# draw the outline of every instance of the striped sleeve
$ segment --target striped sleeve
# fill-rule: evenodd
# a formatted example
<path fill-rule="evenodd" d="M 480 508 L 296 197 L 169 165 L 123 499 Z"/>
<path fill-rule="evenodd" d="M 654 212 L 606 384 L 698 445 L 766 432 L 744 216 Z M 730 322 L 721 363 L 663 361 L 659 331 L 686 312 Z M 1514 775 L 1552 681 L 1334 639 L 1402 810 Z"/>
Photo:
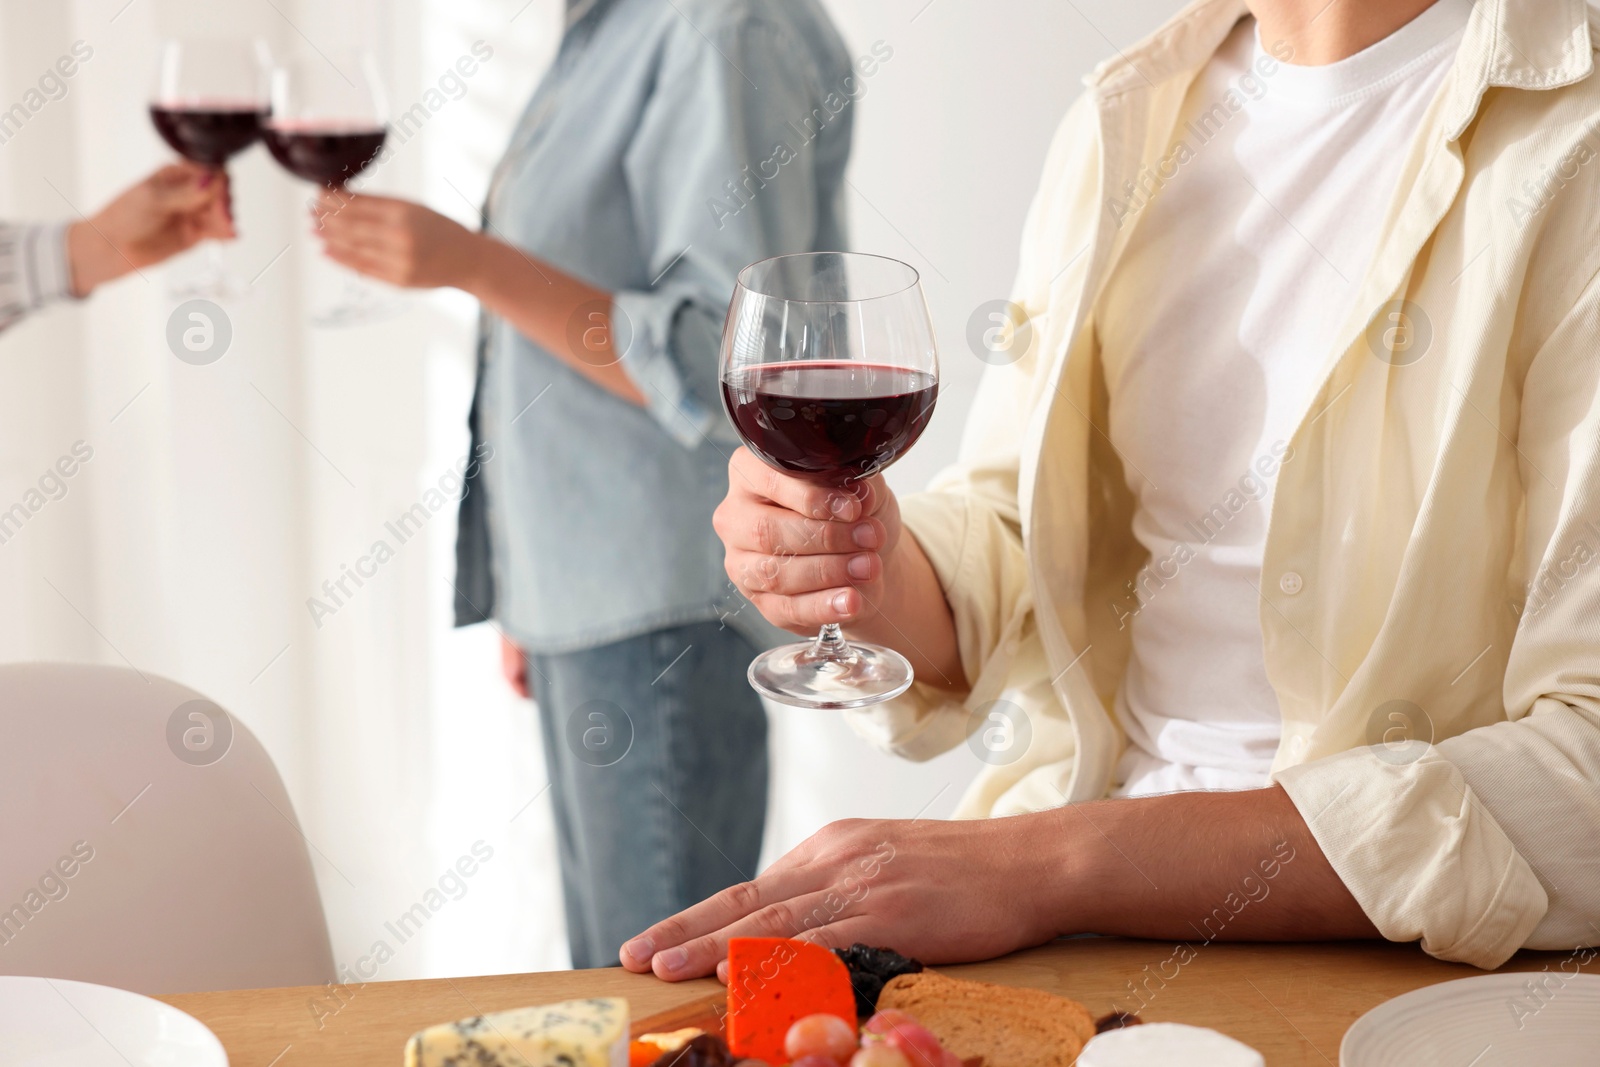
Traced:
<path fill-rule="evenodd" d="M 9 327 L 27 314 L 52 302 L 73 297 L 67 242 L 68 222 L 29 225 L 0 224 L 0 332 Z"/>

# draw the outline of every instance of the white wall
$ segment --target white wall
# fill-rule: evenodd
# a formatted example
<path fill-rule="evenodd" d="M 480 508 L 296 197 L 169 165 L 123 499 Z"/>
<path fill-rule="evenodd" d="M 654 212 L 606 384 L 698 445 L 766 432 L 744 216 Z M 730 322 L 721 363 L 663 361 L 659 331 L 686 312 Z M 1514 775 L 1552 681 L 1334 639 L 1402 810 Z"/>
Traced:
<path fill-rule="evenodd" d="M 228 255 L 246 278 L 262 271 L 252 299 L 235 307 L 235 349 L 211 368 L 182 365 L 165 348 L 165 272 L 126 280 L 83 307 L 61 307 L 0 336 L 0 507 L 10 502 L 78 437 L 93 442 L 97 456 L 70 490 L 0 551 L 0 659 L 48 658 L 132 662 L 205 691 L 250 724 L 278 761 L 312 844 L 339 960 L 350 964 L 477 839 L 491 843 L 496 857 L 377 977 L 386 978 L 550 968 L 565 965 L 548 800 L 531 712 L 498 684 L 495 636 L 485 627 L 449 630 L 452 515 L 442 516 L 334 619 L 312 626 L 304 602 L 464 451 L 473 307 L 457 294 L 423 294 L 395 321 L 336 334 L 304 327 L 308 292 L 326 282 L 306 234 L 305 193 L 255 148 L 234 166 L 242 240 Z M 855 54 L 881 40 L 894 49 L 860 105 L 850 204 L 856 247 L 904 258 L 921 269 L 941 340 L 944 386 L 930 433 L 890 475 L 898 489 L 914 489 L 951 457 L 981 364 L 966 346 L 967 321 L 978 304 L 1008 294 L 1024 214 L 1049 137 L 1091 62 L 1143 34 L 1177 4 L 1171 0 L 827 0 Z M 395 109 L 405 109 L 477 38 L 491 42 L 496 57 L 369 186 L 415 198 L 469 223 L 515 114 L 551 53 L 559 20 L 559 0 L 104 0 L 0 0 L 0 107 L 9 106 L 75 38 L 97 49 L 62 101 L 52 102 L 0 150 L 0 217 L 49 217 L 92 206 L 166 157 L 143 112 L 156 41 L 166 33 L 235 31 L 264 35 L 280 55 L 365 40 L 382 55 Z M 946 815 L 977 765 L 965 749 L 916 767 L 871 752 L 833 717 L 782 708 L 774 717 L 775 788 L 767 855 L 775 855 L 834 817 Z"/>

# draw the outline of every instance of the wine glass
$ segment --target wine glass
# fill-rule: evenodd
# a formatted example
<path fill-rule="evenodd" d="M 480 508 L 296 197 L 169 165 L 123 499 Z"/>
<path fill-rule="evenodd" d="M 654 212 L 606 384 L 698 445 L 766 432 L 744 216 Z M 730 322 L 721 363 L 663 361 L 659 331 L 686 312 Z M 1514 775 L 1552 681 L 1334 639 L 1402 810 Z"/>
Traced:
<path fill-rule="evenodd" d="M 274 160 L 295 176 L 339 192 L 376 160 L 386 140 L 388 108 L 375 60 L 368 51 L 356 51 L 325 57 L 319 54 L 274 69 L 271 82 L 271 114 L 264 127 L 262 136 Z M 370 322 L 393 313 L 403 304 L 344 268 L 332 264 L 329 268 L 344 280 L 340 292 L 332 303 L 313 307 L 310 318 L 314 325 L 326 327 L 347 326 Z"/>
<path fill-rule="evenodd" d="M 917 272 L 905 263 L 876 255 L 824 252 L 778 257 L 747 266 L 738 277 L 723 333 L 720 368 L 724 406 L 739 435 L 758 458 L 784 473 L 845 490 L 887 468 L 917 440 L 930 419 L 937 398 L 938 366 L 933 329 Z M 854 708 L 882 702 L 903 693 L 914 681 L 910 662 L 890 648 L 846 641 L 838 624 L 826 624 L 815 641 L 772 648 L 752 661 L 748 679 L 759 693 L 781 703 L 819 709 Z"/>
<path fill-rule="evenodd" d="M 153 124 L 164 141 L 185 159 L 222 171 L 227 161 L 257 141 L 269 108 L 267 77 L 270 61 L 263 41 L 191 38 L 168 40 L 162 45 L 149 109 Z M 204 242 L 203 267 L 191 280 L 173 276 L 169 287 L 174 298 L 201 297 L 221 299 L 242 295 L 247 287 L 225 267 L 218 241 Z"/>

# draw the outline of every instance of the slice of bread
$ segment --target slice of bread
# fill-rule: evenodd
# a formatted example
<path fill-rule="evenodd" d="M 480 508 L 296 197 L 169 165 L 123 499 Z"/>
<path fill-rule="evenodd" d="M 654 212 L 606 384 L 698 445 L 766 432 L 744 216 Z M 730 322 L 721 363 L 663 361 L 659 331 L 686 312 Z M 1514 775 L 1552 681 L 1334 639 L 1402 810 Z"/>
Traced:
<path fill-rule="evenodd" d="M 1083 1004 L 1042 991 L 952 978 L 928 969 L 919 973 L 900 975 L 886 984 L 876 1006 L 880 1010 L 892 1008 L 906 1011 L 938 1038 L 943 1046 L 965 1061 L 980 1059 L 986 1067 L 1070 1067 L 1086 1042 L 1096 1034 L 1093 1016 Z"/>

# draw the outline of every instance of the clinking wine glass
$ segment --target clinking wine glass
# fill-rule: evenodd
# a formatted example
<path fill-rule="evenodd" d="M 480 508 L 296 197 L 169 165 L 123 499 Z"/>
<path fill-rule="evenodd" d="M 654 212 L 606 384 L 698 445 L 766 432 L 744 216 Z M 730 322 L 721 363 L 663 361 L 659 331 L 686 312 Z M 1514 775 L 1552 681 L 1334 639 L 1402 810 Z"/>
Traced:
<path fill-rule="evenodd" d="M 271 85 L 271 114 L 264 127 L 263 139 L 274 160 L 295 176 L 342 194 L 349 183 L 376 160 L 387 137 L 387 104 L 375 60 L 370 53 L 360 51 L 327 57 L 319 55 L 290 63 L 273 70 Z M 391 315 L 403 302 L 384 293 L 343 267 L 329 267 L 343 280 L 339 296 L 330 304 L 314 305 L 310 318 L 315 326 L 330 327 L 357 325 Z"/>
<path fill-rule="evenodd" d="M 938 365 L 933 329 L 917 272 L 905 263 L 875 255 L 827 252 L 777 257 L 748 266 L 740 273 L 723 332 L 720 368 L 724 405 L 737 431 L 754 454 L 781 472 L 847 491 L 887 468 L 917 440 L 931 417 L 937 397 Z M 915 680 L 910 662 L 891 648 L 846 641 L 838 624 L 826 624 L 815 641 L 772 648 L 752 661 L 748 676 L 755 690 L 780 703 L 822 709 L 860 708 L 900 696 Z"/>
<path fill-rule="evenodd" d="M 269 109 L 268 76 L 270 61 L 264 42 L 246 40 L 192 38 L 167 40 L 162 46 L 149 110 L 154 127 L 166 143 L 184 159 L 222 171 L 228 161 L 258 140 Z M 224 299 L 243 295 L 247 287 L 226 269 L 218 241 L 205 241 L 202 272 L 189 279 L 173 276 L 170 286 L 173 296 Z"/>

